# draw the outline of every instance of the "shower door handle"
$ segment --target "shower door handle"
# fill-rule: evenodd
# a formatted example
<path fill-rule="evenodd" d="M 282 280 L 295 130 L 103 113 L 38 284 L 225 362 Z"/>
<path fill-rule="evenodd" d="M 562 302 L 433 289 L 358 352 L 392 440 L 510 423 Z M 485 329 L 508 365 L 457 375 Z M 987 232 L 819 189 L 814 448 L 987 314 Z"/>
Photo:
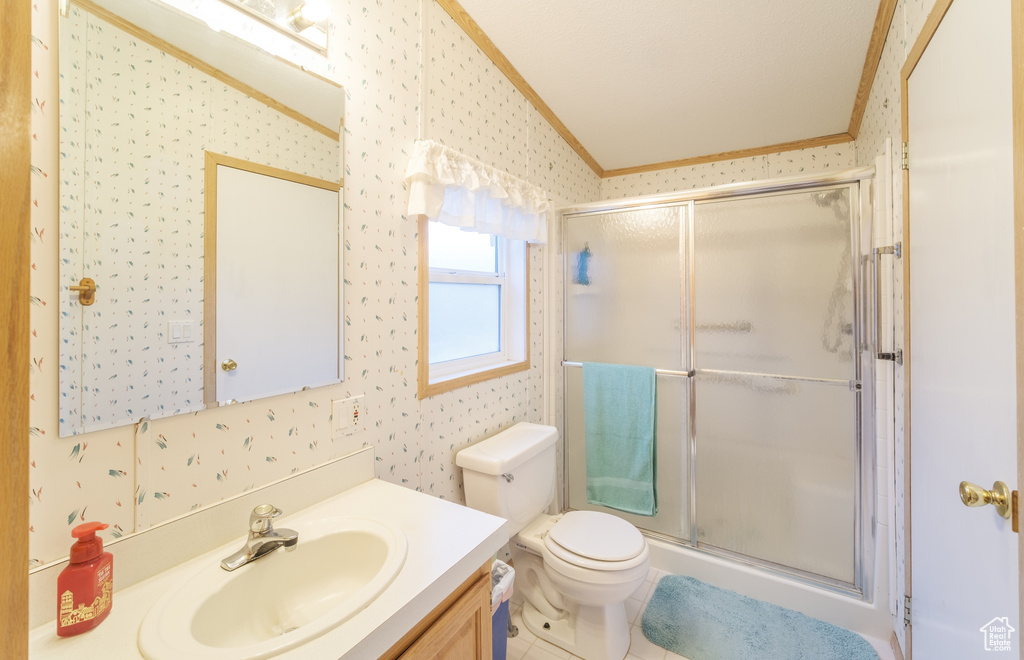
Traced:
<path fill-rule="evenodd" d="M 879 312 L 881 303 L 880 298 L 880 289 L 879 256 L 885 254 L 891 254 L 898 258 L 902 257 L 902 245 L 897 241 L 894 245 L 874 248 L 873 253 L 874 305 L 874 313 L 873 342 L 876 352 L 876 358 L 880 360 L 890 360 L 902 366 L 903 361 L 902 350 L 893 347 L 891 351 L 885 352 L 879 350 L 879 338 L 882 333 L 880 328 L 881 316 Z"/>

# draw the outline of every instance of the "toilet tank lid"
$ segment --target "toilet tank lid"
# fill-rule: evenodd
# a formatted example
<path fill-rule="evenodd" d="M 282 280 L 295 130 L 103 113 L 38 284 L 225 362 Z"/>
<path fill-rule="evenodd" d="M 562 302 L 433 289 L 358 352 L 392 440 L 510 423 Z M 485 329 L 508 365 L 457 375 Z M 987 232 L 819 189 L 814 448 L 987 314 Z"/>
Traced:
<path fill-rule="evenodd" d="M 461 467 L 485 474 L 496 475 L 505 473 L 537 455 L 555 443 L 559 434 L 555 427 L 523 422 L 459 451 L 456 456 L 456 464 Z"/>

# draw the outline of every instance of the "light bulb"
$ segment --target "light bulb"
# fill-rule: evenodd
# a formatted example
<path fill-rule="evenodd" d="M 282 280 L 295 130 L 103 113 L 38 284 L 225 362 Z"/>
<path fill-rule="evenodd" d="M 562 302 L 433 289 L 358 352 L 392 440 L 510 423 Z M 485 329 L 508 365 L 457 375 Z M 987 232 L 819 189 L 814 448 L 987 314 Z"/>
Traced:
<path fill-rule="evenodd" d="M 328 17 L 329 13 L 329 5 L 323 0 L 308 0 L 300 6 L 299 10 L 303 18 L 311 23 L 317 23 Z"/>
<path fill-rule="evenodd" d="M 329 5 L 323 0 L 307 0 L 292 11 L 288 18 L 288 22 L 296 31 L 301 32 L 311 26 L 327 18 L 329 14 Z"/>

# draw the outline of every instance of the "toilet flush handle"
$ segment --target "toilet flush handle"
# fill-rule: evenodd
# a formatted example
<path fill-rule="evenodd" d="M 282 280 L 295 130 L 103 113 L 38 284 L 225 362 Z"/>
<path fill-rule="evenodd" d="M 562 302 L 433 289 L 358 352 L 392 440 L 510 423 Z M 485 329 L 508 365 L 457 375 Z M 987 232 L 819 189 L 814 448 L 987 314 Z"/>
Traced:
<path fill-rule="evenodd" d="M 514 475 L 510 473 L 504 473 L 501 475 L 507 482 L 511 483 L 514 479 Z"/>

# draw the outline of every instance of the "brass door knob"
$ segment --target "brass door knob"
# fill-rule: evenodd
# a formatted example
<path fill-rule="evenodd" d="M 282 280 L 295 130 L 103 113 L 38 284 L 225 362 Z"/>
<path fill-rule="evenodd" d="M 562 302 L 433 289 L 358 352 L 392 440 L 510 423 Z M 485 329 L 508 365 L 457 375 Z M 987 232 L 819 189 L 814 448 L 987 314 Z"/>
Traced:
<path fill-rule="evenodd" d="M 225 359 L 221 364 L 221 368 L 225 371 L 232 371 L 236 369 L 238 365 L 233 359 Z"/>
<path fill-rule="evenodd" d="M 1011 491 L 1004 482 L 996 481 L 990 491 L 970 482 L 962 481 L 959 488 L 960 496 L 964 504 L 969 507 L 979 507 L 988 504 L 992 504 L 1003 518 L 1011 518 Z"/>

